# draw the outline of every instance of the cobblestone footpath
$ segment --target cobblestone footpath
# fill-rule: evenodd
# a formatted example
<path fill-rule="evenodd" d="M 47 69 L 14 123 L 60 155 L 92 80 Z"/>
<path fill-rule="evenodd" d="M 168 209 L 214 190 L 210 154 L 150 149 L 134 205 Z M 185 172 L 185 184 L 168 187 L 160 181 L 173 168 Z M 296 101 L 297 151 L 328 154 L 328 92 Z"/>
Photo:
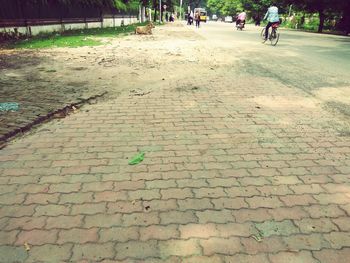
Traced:
<path fill-rule="evenodd" d="M 328 123 L 334 120 L 333 116 L 322 110 L 316 101 L 302 92 L 263 79 L 240 76 L 234 88 L 219 89 L 205 84 L 185 91 L 167 88 L 139 96 L 132 96 L 126 91 L 117 99 L 84 107 L 66 118 L 46 124 L 35 132 L 13 142 L 0 152 L 0 262 L 223 262 L 276 263 L 280 262 L 327 263 L 350 262 L 350 138 L 336 133 Z M 128 166 L 128 160 L 139 151 L 145 151 L 145 159 L 140 165 Z"/>

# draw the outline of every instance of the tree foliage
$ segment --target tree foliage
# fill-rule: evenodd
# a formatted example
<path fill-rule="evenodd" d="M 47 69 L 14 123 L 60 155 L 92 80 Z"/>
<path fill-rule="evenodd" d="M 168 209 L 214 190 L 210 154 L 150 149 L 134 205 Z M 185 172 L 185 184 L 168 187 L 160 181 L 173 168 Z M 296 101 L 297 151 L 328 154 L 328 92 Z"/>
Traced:
<path fill-rule="evenodd" d="M 312 14 L 318 14 L 319 20 L 318 32 L 322 32 L 326 19 L 332 17 L 332 18 L 336 17 L 343 29 L 349 32 L 350 30 L 350 0 L 280 0 L 276 1 L 270 0 L 208 0 L 207 7 L 213 13 L 221 15 L 227 15 L 234 14 L 238 10 L 243 8 L 251 13 L 251 15 L 255 16 L 257 15 L 261 17 L 266 11 L 273 1 L 279 8 L 281 13 L 286 13 L 290 6 L 292 5 L 294 10 L 296 9 L 302 12 Z"/>
<path fill-rule="evenodd" d="M 208 9 L 213 13 L 226 16 L 229 15 L 234 15 L 243 8 L 242 1 L 240 0 L 208 0 L 207 5 Z"/>

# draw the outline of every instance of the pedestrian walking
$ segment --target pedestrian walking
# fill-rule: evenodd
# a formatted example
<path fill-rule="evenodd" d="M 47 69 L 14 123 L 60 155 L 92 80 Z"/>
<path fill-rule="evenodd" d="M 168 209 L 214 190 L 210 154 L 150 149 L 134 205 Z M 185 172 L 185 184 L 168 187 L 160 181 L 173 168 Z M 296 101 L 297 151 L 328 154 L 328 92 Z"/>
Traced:
<path fill-rule="evenodd" d="M 200 27 L 200 16 L 199 12 L 196 12 L 195 15 L 195 20 L 197 29 L 198 28 Z"/>
<path fill-rule="evenodd" d="M 255 26 L 260 26 L 261 24 L 261 19 L 259 15 L 258 15 L 254 18 L 255 22 Z"/>
<path fill-rule="evenodd" d="M 193 11 L 191 11 L 190 14 L 190 25 L 194 24 L 193 23 L 194 17 Z"/>
<path fill-rule="evenodd" d="M 193 12 L 192 11 L 188 13 L 187 21 L 188 19 L 187 24 L 188 25 L 192 25 L 193 23 Z"/>

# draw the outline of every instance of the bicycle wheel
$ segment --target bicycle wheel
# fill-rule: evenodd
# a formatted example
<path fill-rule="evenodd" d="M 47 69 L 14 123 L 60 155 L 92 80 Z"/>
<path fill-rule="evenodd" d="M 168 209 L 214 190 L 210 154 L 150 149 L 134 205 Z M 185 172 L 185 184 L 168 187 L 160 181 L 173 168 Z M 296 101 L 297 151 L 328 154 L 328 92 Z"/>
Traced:
<path fill-rule="evenodd" d="M 261 32 L 261 38 L 263 41 L 264 43 L 266 41 L 265 36 L 265 34 L 266 28 L 264 27 Z"/>
<path fill-rule="evenodd" d="M 271 33 L 271 37 L 270 38 L 271 44 L 272 46 L 276 46 L 279 40 L 279 36 L 280 36 L 279 32 L 275 29 L 273 29 Z"/>

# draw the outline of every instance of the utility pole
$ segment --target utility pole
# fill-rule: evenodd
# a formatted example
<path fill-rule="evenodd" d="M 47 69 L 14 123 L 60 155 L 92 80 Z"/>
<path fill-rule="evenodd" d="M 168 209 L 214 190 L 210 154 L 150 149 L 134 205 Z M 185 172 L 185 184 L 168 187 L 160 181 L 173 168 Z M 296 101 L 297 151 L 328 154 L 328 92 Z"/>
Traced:
<path fill-rule="evenodd" d="M 182 0 L 180 0 L 180 22 L 182 19 Z"/>
<path fill-rule="evenodd" d="M 289 10 L 289 18 L 291 15 L 292 7 L 293 5 L 291 3 Z"/>
<path fill-rule="evenodd" d="M 162 19 L 162 12 L 161 11 L 162 7 L 161 6 L 162 2 L 163 1 L 159 0 L 159 20 L 160 24 L 162 21 L 161 17 Z"/>

